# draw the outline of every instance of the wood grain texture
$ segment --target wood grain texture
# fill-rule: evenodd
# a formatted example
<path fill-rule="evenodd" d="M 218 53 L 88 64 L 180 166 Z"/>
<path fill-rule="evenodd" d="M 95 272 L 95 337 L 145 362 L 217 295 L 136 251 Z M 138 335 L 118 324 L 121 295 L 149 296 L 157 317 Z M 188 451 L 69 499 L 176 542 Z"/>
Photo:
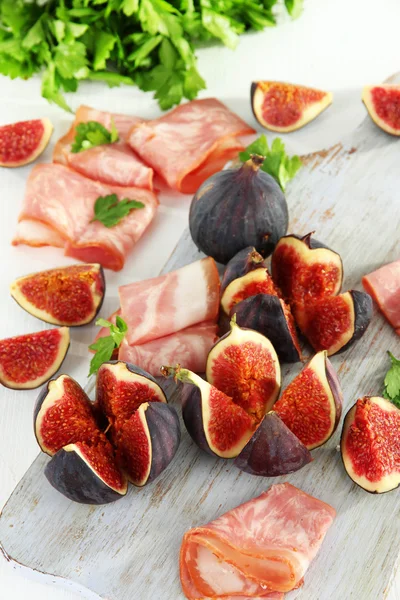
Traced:
<path fill-rule="evenodd" d="M 299 472 L 289 476 L 272 479 L 260 479 L 238 471 L 232 463 L 207 456 L 196 448 L 183 428 L 182 443 L 172 464 L 154 484 L 140 491 L 132 487 L 126 497 L 116 503 L 102 507 L 83 506 L 70 502 L 50 487 L 42 473 L 48 458 L 41 454 L 34 462 L 4 507 L 0 520 L 1 549 L 6 556 L 31 569 L 61 577 L 79 587 L 108 600 L 176 600 L 183 597 L 178 579 L 178 553 L 183 533 L 191 527 L 205 523 L 268 488 L 274 482 L 287 481 L 331 504 L 339 513 L 317 557 L 307 573 L 304 586 L 288 595 L 289 600 L 376 600 L 388 598 L 399 555 L 400 523 L 400 504 L 397 492 L 376 496 L 368 494 L 353 484 L 344 472 L 337 446 L 342 425 L 325 447 L 313 451 L 314 462 Z M 400 256 L 400 217 L 398 183 L 399 141 L 383 133 L 369 119 L 332 150 L 312 155 L 289 189 L 287 195 L 291 217 L 290 230 L 301 235 L 315 229 L 316 236 L 342 254 L 345 271 L 344 289 L 359 288 L 362 275 Z M 362 395 L 381 393 L 384 373 L 387 368 L 386 349 L 399 353 L 400 340 L 377 312 L 363 339 L 344 354 L 332 358 L 344 390 L 345 411 Z M 186 231 L 163 271 L 168 271 L 201 257 Z M 287 385 L 300 369 L 300 365 L 284 365 L 283 384 Z M 179 405 L 175 386 L 164 382 L 173 404 Z"/>

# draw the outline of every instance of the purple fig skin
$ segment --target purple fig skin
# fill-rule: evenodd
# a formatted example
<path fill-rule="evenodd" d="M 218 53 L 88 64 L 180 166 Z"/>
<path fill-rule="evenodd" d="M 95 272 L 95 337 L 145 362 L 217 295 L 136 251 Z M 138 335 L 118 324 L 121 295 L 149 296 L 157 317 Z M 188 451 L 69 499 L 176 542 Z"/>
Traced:
<path fill-rule="evenodd" d="M 234 461 L 235 466 L 245 472 L 253 475 L 265 477 L 272 477 L 284 475 L 297 471 L 313 460 L 309 451 L 287 427 L 276 413 L 270 411 L 264 418 L 256 431 L 242 451 Z"/>
<path fill-rule="evenodd" d="M 213 456 L 218 456 L 210 449 L 205 435 L 202 415 L 201 396 L 201 391 L 195 386 L 185 383 L 183 386 L 181 398 L 182 406 L 182 414 L 184 423 L 189 434 L 193 440 L 200 449 Z"/>
<path fill-rule="evenodd" d="M 333 434 L 337 427 L 341 418 L 343 402 L 343 395 L 339 380 L 336 372 L 330 360 L 326 356 L 325 363 L 325 371 L 328 383 L 333 395 L 335 406 L 336 412 L 334 428 L 331 434 Z"/>
<path fill-rule="evenodd" d="M 266 268 L 266 262 L 253 246 L 248 246 L 236 254 L 227 264 L 224 273 L 221 284 L 221 295 L 226 288 L 232 281 L 245 275 L 249 272 L 259 268 Z"/>
<path fill-rule="evenodd" d="M 101 505 L 116 501 L 124 496 L 127 490 L 126 486 L 120 493 L 108 487 L 79 456 L 76 452 L 66 452 L 63 448 L 53 456 L 46 466 L 44 473 L 50 484 L 59 492 L 69 499 L 79 503 L 86 504 Z"/>
<path fill-rule="evenodd" d="M 365 292 L 353 290 L 350 290 L 354 306 L 355 321 L 354 322 L 354 331 L 352 337 L 343 348 L 340 349 L 338 353 L 344 352 L 346 350 L 356 341 L 362 337 L 370 323 L 373 311 L 373 304 L 371 296 Z"/>
<path fill-rule="evenodd" d="M 147 483 L 154 481 L 169 465 L 177 451 L 180 443 L 181 435 L 179 419 L 175 409 L 167 404 L 151 402 L 146 410 L 145 415 L 149 431 L 152 448 L 152 463 Z"/>
<path fill-rule="evenodd" d="M 276 351 L 280 359 L 284 362 L 293 363 L 301 360 L 300 355 L 293 341 L 279 298 L 276 296 L 264 294 L 257 294 L 238 303 L 231 309 L 230 316 L 236 313 L 236 319 L 239 326 L 257 331 L 265 336 L 270 340 Z"/>

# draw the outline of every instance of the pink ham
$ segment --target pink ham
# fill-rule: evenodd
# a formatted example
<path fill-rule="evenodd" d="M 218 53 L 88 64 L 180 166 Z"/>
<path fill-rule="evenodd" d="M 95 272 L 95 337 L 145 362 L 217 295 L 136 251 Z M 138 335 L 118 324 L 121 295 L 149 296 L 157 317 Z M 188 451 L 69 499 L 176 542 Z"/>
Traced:
<path fill-rule="evenodd" d="M 111 186 L 91 180 L 64 166 L 55 163 L 36 165 L 31 172 L 27 184 L 24 202 L 16 235 L 13 241 L 14 245 L 23 243 L 31 246 L 46 245 L 60 246 L 60 239 L 64 240 L 64 254 L 88 262 L 97 262 L 108 268 L 115 270 L 122 269 L 126 257 L 151 222 L 157 209 L 158 199 L 152 192 L 140 188 Z M 94 216 L 94 205 L 97 197 L 116 194 L 119 199 L 128 198 L 143 202 L 145 207 L 133 211 L 114 227 L 108 229 L 100 222 L 91 222 Z M 36 226 L 37 223 L 46 227 Z"/>
<path fill-rule="evenodd" d="M 184 594 L 191 600 L 220 597 L 241 596 L 252 598 L 267 597 L 270 592 L 285 593 L 301 585 L 303 576 L 316 555 L 336 514 L 332 507 L 287 483 L 273 485 L 258 497 L 235 508 L 205 526 L 192 529 L 184 535 L 180 557 L 180 575 Z"/>
<path fill-rule="evenodd" d="M 119 292 L 121 307 L 121 315 L 128 326 L 127 341 L 131 346 L 145 343 L 171 334 L 191 326 L 202 322 L 216 319 L 219 311 L 219 294 L 220 284 L 218 271 L 214 260 L 209 257 L 190 264 L 177 270 L 155 278 L 137 282 L 120 287 Z"/>
<path fill-rule="evenodd" d="M 199 373 L 205 372 L 206 361 L 209 352 L 217 338 L 217 326 L 214 320 L 197 324 L 167 336 L 140 345 L 130 346 L 126 339 L 121 343 L 118 359 L 137 365 L 154 376 L 159 376 L 161 365 L 170 365 L 181 364 L 192 371 Z"/>
<path fill-rule="evenodd" d="M 237 137 L 254 133 L 253 129 L 218 100 L 211 98 L 202 100 L 197 100 L 183 104 L 158 119 L 134 125 L 129 135 L 128 142 L 141 158 L 163 177 L 170 187 L 184 193 L 194 193 L 202 182 L 212 174 L 222 169 L 228 160 L 234 158 L 243 147 Z"/>
<path fill-rule="evenodd" d="M 393 327 L 400 336 L 400 260 L 387 264 L 377 270 L 362 278 L 362 283 L 365 289 L 373 298 L 378 305 L 381 311 L 387 320 Z"/>
<path fill-rule="evenodd" d="M 53 161 L 59 163 L 67 165 L 89 178 L 106 183 L 124 186 L 131 186 L 152 189 L 153 183 L 153 169 L 145 164 L 128 145 L 125 140 L 129 131 L 133 125 L 142 122 L 141 118 L 130 116 L 104 112 L 85 106 L 80 106 L 76 113 L 75 119 L 69 131 L 57 143 L 54 150 Z M 70 148 L 76 134 L 76 125 L 83 122 L 92 121 L 97 121 L 109 130 L 113 121 L 121 139 L 113 144 L 102 145 L 77 153 L 71 153 Z"/>

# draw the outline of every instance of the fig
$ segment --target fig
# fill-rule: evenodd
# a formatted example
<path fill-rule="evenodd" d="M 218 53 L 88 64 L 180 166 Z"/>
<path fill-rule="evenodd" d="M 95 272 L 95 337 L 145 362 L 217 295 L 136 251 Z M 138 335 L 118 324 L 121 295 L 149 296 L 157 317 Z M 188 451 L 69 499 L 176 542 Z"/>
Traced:
<path fill-rule="evenodd" d="M 0 340 L 0 382 L 3 386 L 14 389 L 32 389 L 40 386 L 51 378 L 59 369 L 68 351 L 70 339 L 69 330 L 66 326 L 58 329 L 52 329 L 35 333 L 22 335 L 6 339 Z"/>
<path fill-rule="evenodd" d="M 294 310 L 294 316 L 301 331 L 316 351 L 326 350 L 329 356 L 346 350 L 365 333 L 372 316 L 372 298 L 366 293 L 352 290 L 340 295 L 328 297 L 300 306 L 296 306 Z"/>
<path fill-rule="evenodd" d="M 341 416 L 343 397 L 338 378 L 334 369 L 327 356 L 326 350 L 317 353 L 283 392 L 282 396 L 274 405 L 273 409 L 295 436 L 310 450 L 319 447 L 328 441 L 333 434 L 337 427 Z"/>
<path fill-rule="evenodd" d="M 343 278 L 343 267 L 340 255 L 316 240 L 312 239 L 312 232 L 302 237 L 293 234 L 282 237 L 278 242 L 273 253 L 271 260 L 272 276 L 275 283 L 281 291 L 285 299 L 290 303 L 302 303 L 319 298 L 337 295 L 340 291 Z"/>
<path fill-rule="evenodd" d="M 347 473 L 352 480 L 363 489 L 371 493 L 381 493 L 390 491 L 400 486 L 400 410 L 391 402 L 380 397 L 371 397 L 367 396 L 357 400 L 345 416 L 341 439 L 341 453 L 344 466 Z"/>
<path fill-rule="evenodd" d="M 262 334 L 270 340 L 279 358 L 285 362 L 296 362 L 301 360 L 301 352 L 294 319 L 289 306 L 281 299 L 277 296 L 264 294 L 258 294 L 242 301 L 235 305 L 231 312 L 231 316 L 236 315 L 236 320 L 239 326 L 252 329 Z"/>
<path fill-rule="evenodd" d="M 400 136 L 400 85 L 392 84 L 383 84 L 376 86 L 365 86 L 362 93 L 362 99 L 372 120 L 384 131 L 393 135 Z"/>
<path fill-rule="evenodd" d="M 263 335 L 251 329 L 243 329 L 237 325 L 235 317 L 232 317 L 230 331 L 217 341 L 209 353 L 206 365 L 206 377 L 208 382 L 229 397 L 259 423 L 264 415 L 270 410 L 279 394 L 281 382 L 281 376 L 280 367 L 277 355 L 271 342 Z"/>
<path fill-rule="evenodd" d="M 286 200 L 279 186 L 271 176 L 260 169 L 265 158 L 253 154 L 240 168 L 227 169 L 214 174 L 203 183 L 194 196 L 190 207 L 189 222 L 190 233 L 194 242 L 199 249 L 219 262 L 225 264 L 229 261 L 240 251 L 249 246 L 254 246 L 257 251 L 265 257 L 271 253 L 279 238 L 286 233 L 288 224 L 288 209 Z"/>
<path fill-rule="evenodd" d="M 48 270 L 18 278 L 10 286 L 11 295 L 24 310 L 43 321 L 57 325 L 74 326 L 81 326 L 89 323 L 94 319 L 101 307 L 105 292 L 105 281 L 102 267 L 98 264 L 87 264 L 83 265 L 75 265 Z"/>
<path fill-rule="evenodd" d="M 254 296 L 258 294 L 280 295 L 267 269 L 261 268 L 248 272 L 248 273 L 232 281 L 225 289 L 221 297 L 221 306 L 224 312 L 229 315 L 233 307 L 238 303 L 247 298 Z"/>
<path fill-rule="evenodd" d="M 251 101 L 253 113 L 259 124 L 267 129 L 278 132 L 292 132 L 302 127 L 314 119 L 332 103 L 332 94 L 324 91 L 299 85 L 275 81 L 261 81 L 251 83 Z"/>
<path fill-rule="evenodd" d="M 4 125 L 0 127 L 0 166 L 5 167 L 17 167 L 25 165 L 32 162 L 43 152 L 49 141 L 53 128 L 52 124 L 49 119 L 43 118 Z"/>
<path fill-rule="evenodd" d="M 289 429 L 275 412 L 271 411 L 265 415 L 258 428 L 247 444 L 236 458 L 234 463 L 240 470 L 253 475 L 267 477 L 273 477 L 288 474 L 297 471 L 312 461 L 312 456 L 306 447 Z"/>
<path fill-rule="evenodd" d="M 254 247 L 250 246 L 238 252 L 227 264 L 224 272 L 221 284 L 221 292 L 223 292 L 230 283 L 239 278 L 256 269 L 266 267 L 264 259 L 262 255 L 258 253 Z"/>

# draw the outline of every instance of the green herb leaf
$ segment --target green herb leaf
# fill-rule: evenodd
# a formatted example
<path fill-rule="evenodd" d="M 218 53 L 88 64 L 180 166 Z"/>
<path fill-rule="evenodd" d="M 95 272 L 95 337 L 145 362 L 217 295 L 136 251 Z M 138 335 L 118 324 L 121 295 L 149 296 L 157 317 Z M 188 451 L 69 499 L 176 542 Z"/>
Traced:
<path fill-rule="evenodd" d="M 301 14 L 303 10 L 303 0 L 285 0 L 285 5 L 288 12 L 290 16 L 294 19 L 298 18 Z"/>
<path fill-rule="evenodd" d="M 112 119 L 111 126 L 111 132 L 100 123 L 96 121 L 91 121 L 80 123 L 76 126 L 76 135 L 73 143 L 71 146 L 71 153 L 77 153 L 96 146 L 113 143 L 119 140 L 118 132 Z"/>
<path fill-rule="evenodd" d="M 96 71 L 105 69 L 106 65 L 106 61 L 110 58 L 111 53 L 116 43 L 116 38 L 114 35 L 104 31 L 99 31 L 96 35 L 95 42 L 93 64 L 93 69 Z"/>
<path fill-rule="evenodd" d="M 400 408 L 400 360 L 395 357 L 389 350 L 388 354 L 391 360 L 391 367 L 388 371 L 385 377 L 384 382 L 385 387 L 383 395 L 399 408 Z"/>
<path fill-rule="evenodd" d="M 98 221 L 108 228 L 110 228 L 116 225 L 133 210 L 136 209 L 144 208 L 145 205 L 141 202 L 135 200 L 131 200 L 126 198 L 119 201 L 116 194 L 112 194 L 106 196 L 97 198 L 94 207 L 94 217 L 91 222 Z"/>
<path fill-rule="evenodd" d="M 89 349 L 97 351 L 91 361 L 90 366 L 89 376 L 97 372 L 101 365 L 112 358 L 114 350 L 118 348 L 122 342 L 128 329 L 126 322 L 118 315 L 116 318 L 116 325 L 100 317 L 96 322 L 97 326 L 109 328 L 110 332 L 109 336 L 99 338 L 96 342 L 89 346 Z"/>

